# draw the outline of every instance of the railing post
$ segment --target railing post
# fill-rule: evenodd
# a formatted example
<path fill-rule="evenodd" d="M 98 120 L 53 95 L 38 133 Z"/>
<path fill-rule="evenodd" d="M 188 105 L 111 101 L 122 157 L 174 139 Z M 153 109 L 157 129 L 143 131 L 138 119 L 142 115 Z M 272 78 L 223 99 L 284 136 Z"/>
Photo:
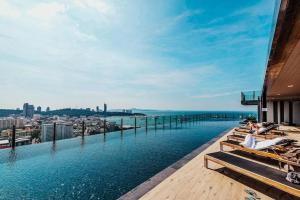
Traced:
<path fill-rule="evenodd" d="M 162 116 L 162 120 L 163 130 L 165 128 L 164 125 L 164 116 Z"/>
<path fill-rule="evenodd" d="M 154 119 L 155 123 L 155 131 L 157 128 L 157 117 L 155 115 Z"/>
<path fill-rule="evenodd" d="M 53 143 L 55 143 L 56 139 L 56 122 L 54 122 L 53 127 Z"/>
<path fill-rule="evenodd" d="M 145 120 L 146 132 L 148 128 L 148 120 L 147 115 Z"/>
<path fill-rule="evenodd" d="M 104 119 L 104 135 L 106 132 L 106 119 Z"/>
<path fill-rule="evenodd" d="M 169 118 L 169 126 L 171 130 L 171 125 L 172 121 L 171 123 L 172 117 L 171 115 Z"/>
<path fill-rule="evenodd" d="M 14 150 L 15 146 L 15 141 L 16 129 L 15 125 L 13 125 L 12 132 L 12 137 L 11 146 Z"/>
<path fill-rule="evenodd" d="M 183 124 L 183 117 L 181 116 L 180 122 L 181 124 L 181 128 Z"/>
<path fill-rule="evenodd" d="M 135 116 L 134 124 L 134 128 L 136 132 L 137 124 L 137 118 Z"/>
<path fill-rule="evenodd" d="M 123 118 L 121 118 L 121 130 L 123 130 Z"/>
<path fill-rule="evenodd" d="M 86 122 L 82 121 L 82 137 L 84 137 L 85 129 L 85 123 Z"/>
<path fill-rule="evenodd" d="M 177 129 L 178 118 L 177 114 L 175 118 L 176 122 L 175 123 Z"/>

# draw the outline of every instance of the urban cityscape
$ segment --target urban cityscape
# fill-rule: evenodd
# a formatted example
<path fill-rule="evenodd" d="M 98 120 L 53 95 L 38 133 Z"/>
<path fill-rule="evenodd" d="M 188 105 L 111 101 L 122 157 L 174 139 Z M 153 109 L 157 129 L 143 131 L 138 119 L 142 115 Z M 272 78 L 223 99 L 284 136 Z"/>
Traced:
<path fill-rule="evenodd" d="M 120 111 L 108 111 L 106 102 L 104 103 L 102 111 L 97 105 L 95 109 L 88 108 L 82 109 L 64 109 L 51 111 L 49 106 L 43 112 L 41 106 L 35 106 L 25 102 L 22 110 L 18 108 L 10 112 L 6 113 L 7 117 L 0 117 L 0 129 L 1 133 L 0 142 L 0 148 L 8 148 L 12 146 L 12 135 L 15 130 L 15 145 L 18 146 L 28 144 L 34 144 L 43 142 L 52 141 L 54 132 L 55 130 L 56 140 L 64 139 L 81 136 L 84 127 L 84 135 L 92 135 L 107 132 L 121 130 L 121 126 L 111 122 L 105 121 L 105 117 L 116 116 L 138 116 L 143 115 L 138 113 L 134 114 L 133 115 L 132 110 L 124 109 Z M 131 128 L 127 126 L 126 129 Z"/>

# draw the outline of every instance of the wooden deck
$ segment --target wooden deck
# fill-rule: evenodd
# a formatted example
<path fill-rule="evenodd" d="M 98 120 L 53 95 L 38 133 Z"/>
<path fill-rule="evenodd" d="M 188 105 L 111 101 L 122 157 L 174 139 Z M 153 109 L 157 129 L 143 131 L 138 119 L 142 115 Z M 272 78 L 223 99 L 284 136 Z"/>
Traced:
<path fill-rule="evenodd" d="M 181 168 L 167 178 L 139 199 L 146 200 L 168 200 L 172 199 L 181 200 L 193 199 L 197 200 L 202 199 L 219 199 L 225 200 L 244 199 L 251 196 L 245 191 L 249 190 L 256 193 L 257 197 L 261 199 L 297 199 L 293 196 L 291 196 L 282 191 L 276 189 L 267 185 L 245 176 L 234 172 L 212 163 L 209 166 L 215 170 L 207 169 L 204 166 L 204 155 L 208 153 L 219 151 L 219 142 L 226 139 L 228 134 L 232 134 L 233 130 L 232 130 L 210 146 Z M 290 133 L 289 136 L 300 141 L 300 134 Z"/>

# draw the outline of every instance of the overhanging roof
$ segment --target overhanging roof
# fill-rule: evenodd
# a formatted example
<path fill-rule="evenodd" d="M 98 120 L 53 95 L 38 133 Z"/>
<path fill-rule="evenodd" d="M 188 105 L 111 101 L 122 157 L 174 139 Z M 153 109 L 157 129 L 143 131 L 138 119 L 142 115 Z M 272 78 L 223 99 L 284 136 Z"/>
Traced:
<path fill-rule="evenodd" d="M 281 3 L 275 30 L 265 76 L 264 87 L 266 90 L 267 97 L 269 100 L 276 99 L 281 100 L 285 99 L 292 100 L 300 100 L 300 1 L 296 0 L 282 0 Z"/>

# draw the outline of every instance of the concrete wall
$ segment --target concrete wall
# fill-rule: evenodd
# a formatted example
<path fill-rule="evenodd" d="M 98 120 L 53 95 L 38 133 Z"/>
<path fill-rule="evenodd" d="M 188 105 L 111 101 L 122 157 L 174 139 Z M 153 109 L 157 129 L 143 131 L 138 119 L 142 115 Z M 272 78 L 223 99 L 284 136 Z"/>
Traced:
<path fill-rule="evenodd" d="M 281 102 L 277 101 L 277 113 L 278 111 L 277 116 L 277 122 L 280 123 L 280 103 Z"/>
<path fill-rule="evenodd" d="M 296 101 L 294 102 L 293 103 L 293 123 L 297 124 L 295 125 L 300 125 L 300 101 Z M 274 122 L 273 104 L 273 101 L 268 101 L 267 104 L 268 111 L 267 112 L 267 121 L 270 122 Z M 289 103 L 290 102 L 286 101 L 284 103 L 284 122 L 289 122 Z M 280 122 L 280 104 L 278 100 L 277 104 L 278 102 L 278 122 Z"/>
<path fill-rule="evenodd" d="M 294 102 L 293 107 L 294 105 L 293 110 L 293 122 L 298 125 L 300 125 L 300 101 L 296 101 L 298 102 Z"/>
<path fill-rule="evenodd" d="M 284 122 L 289 122 L 289 102 L 285 101 L 284 104 Z"/>
<path fill-rule="evenodd" d="M 269 122 L 273 122 L 273 118 L 274 120 L 273 115 L 273 102 L 272 101 L 268 101 L 267 104 L 267 110 L 268 108 L 267 115 L 267 121 Z"/>

